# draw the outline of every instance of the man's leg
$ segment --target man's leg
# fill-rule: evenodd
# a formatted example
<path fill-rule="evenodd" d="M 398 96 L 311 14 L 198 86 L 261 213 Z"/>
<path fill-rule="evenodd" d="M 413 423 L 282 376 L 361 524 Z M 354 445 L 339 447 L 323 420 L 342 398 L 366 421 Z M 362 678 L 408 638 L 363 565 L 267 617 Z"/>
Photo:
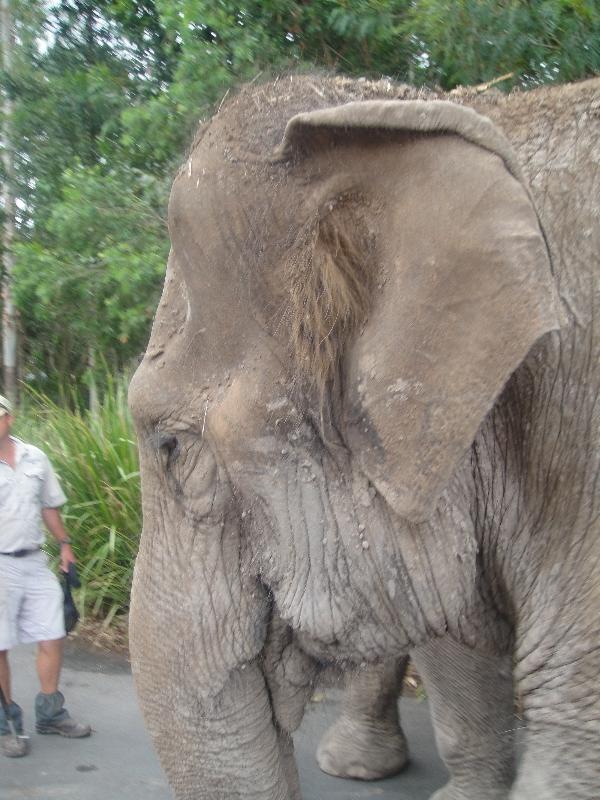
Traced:
<path fill-rule="evenodd" d="M 37 660 L 36 665 L 42 694 L 52 694 L 57 692 L 62 664 L 64 639 L 55 639 L 57 640 L 43 641 L 38 643 L 37 656 Z"/>
<path fill-rule="evenodd" d="M 10 671 L 8 656 L 10 649 L 18 643 L 17 621 L 18 613 L 22 595 L 20 583 L 19 563 L 15 569 L 14 559 L 0 556 L 0 684 L 7 702 L 12 701 Z"/>
<path fill-rule="evenodd" d="M 0 745 L 3 754 L 8 757 L 20 757 L 25 755 L 29 752 L 28 739 L 14 736 L 13 731 L 19 735 L 23 735 L 23 724 L 22 711 L 16 703 L 12 702 L 11 693 L 10 671 L 7 650 L 1 650 L 0 655 L 0 688 L 3 693 L 10 720 L 7 720 L 4 709 L 0 707 Z M 9 721 L 12 722 L 13 730 L 9 727 Z"/>
<path fill-rule="evenodd" d="M 64 706 L 64 698 L 58 688 L 62 662 L 63 643 L 65 638 L 63 592 L 56 577 L 48 567 L 46 554 L 40 552 L 26 557 L 26 576 L 24 598 L 20 608 L 19 621 L 22 642 L 37 642 L 37 669 L 41 690 L 35 698 L 36 731 L 43 734 L 57 734 L 70 738 L 79 738 L 90 735 L 91 728 L 72 719 Z"/>
<path fill-rule="evenodd" d="M 58 734 L 68 738 L 82 738 L 90 735 L 91 729 L 89 725 L 84 725 L 71 718 L 67 710 L 64 706 L 64 697 L 58 689 L 62 660 L 64 638 L 38 642 L 37 661 L 37 669 L 41 690 L 38 694 L 35 701 L 36 723 L 36 731 L 41 734 Z"/>
<path fill-rule="evenodd" d="M 11 692 L 10 671 L 8 656 L 8 651 L 3 649 L 0 653 L 0 687 L 2 690 L 7 703 L 11 702 L 12 698 Z"/>
<path fill-rule="evenodd" d="M 14 737 L 13 732 L 23 735 L 23 720 L 21 708 L 12 701 L 12 695 L 8 654 L 9 650 L 16 642 L 16 618 L 18 610 L 19 596 L 18 581 L 15 587 L 15 572 L 14 567 L 6 557 L 0 557 L 0 685 L 6 701 L 8 716 L 4 713 L 4 709 L 0 707 L 0 750 L 6 757 L 18 757 L 26 755 L 29 749 L 27 739 Z"/>

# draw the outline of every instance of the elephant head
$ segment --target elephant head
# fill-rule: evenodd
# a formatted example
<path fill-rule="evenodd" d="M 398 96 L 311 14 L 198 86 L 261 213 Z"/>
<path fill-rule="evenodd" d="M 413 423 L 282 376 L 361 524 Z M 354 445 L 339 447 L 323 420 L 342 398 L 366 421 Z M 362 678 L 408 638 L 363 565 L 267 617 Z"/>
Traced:
<path fill-rule="evenodd" d="M 434 513 L 483 420 L 508 379 L 539 337 L 560 324 L 547 248 L 533 205 L 507 141 L 485 117 L 447 102 L 373 100 L 341 104 L 334 85 L 317 93 L 308 78 L 243 91 L 203 127 L 174 183 L 168 214 L 172 247 L 164 289 L 147 353 L 132 383 L 130 398 L 138 426 L 142 469 L 144 528 L 134 581 L 131 642 L 135 672 L 146 718 L 178 798 L 289 798 L 298 792 L 288 733 L 297 723 L 310 679 L 308 641 L 350 657 L 393 629 L 398 653 L 445 623 L 414 605 L 410 587 L 415 558 L 393 563 L 399 536 L 410 540 Z M 375 614 L 371 594 L 382 597 Z"/>

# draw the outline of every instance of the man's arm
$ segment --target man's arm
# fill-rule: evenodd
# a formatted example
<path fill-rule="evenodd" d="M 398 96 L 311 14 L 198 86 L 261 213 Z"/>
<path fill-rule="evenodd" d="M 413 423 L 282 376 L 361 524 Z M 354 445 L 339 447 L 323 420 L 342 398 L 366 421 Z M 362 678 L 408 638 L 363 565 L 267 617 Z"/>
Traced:
<path fill-rule="evenodd" d="M 70 563 L 76 562 L 71 546 L 68 539 L 68 535 L 63 523 L 59 508 L 42 508 L 42 518 L 48 530 L 60 544 L 61 566 L 62 571 L 67 572 Z"/>

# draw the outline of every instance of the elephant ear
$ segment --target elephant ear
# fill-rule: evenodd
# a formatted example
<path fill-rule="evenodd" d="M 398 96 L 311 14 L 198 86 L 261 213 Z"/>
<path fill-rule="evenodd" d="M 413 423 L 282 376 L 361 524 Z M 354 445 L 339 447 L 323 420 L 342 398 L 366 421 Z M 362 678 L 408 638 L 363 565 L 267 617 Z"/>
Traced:
<path fill-rule="evenodd" d="M 561 326 L 561 313 L 546 243 L 533 203 L 509 143 L 490 121 L 470 109 L 445 102 L 366 101 L 298 115 L 290 120 L 278 156 L 318 161 L 317 175 L 326 174 L 331 186 L 336 163 L 340 163 L 346 179 L 353 168 L 352 186 L 370 199 L 363 213 L 377 214 L 377 269 L 363 326 L 346 344 L 342 355 L 344 410 L 343 435 L 355 461 L 396 513 L 413 522 L 426 521 L 511 374 L 542 335 Z M 313 258 L 313 269 L 319 270 L 319 259 Z M 336 255 L 330 253 L 328 272 Z"/>

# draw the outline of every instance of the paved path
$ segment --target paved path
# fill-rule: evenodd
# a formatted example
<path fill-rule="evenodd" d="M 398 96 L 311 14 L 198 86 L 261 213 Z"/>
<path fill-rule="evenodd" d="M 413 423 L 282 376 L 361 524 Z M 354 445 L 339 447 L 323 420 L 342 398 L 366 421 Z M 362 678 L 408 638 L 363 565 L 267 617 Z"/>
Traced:
<path fill-rule="evenodd" d="M 144 729 L 133 690 L 131 675 L 125 661 L 117 657 L 102 655 L 69 642 L 62 684 L 68 707 L 75 716 L 93 724 L 94 734 L 87 740 L 71 741 L 54 736 L 39 736 L 32 732 L 32 704 L 36 689 L 32 647 L 19 647 L 11 655 L 15 696 L 26 711 L 26 728 L 31 735 L 32 752 L 27 758 L 13 760 L 0 757 L 0 799 L 8 800 L 171 800 L 172 796 Z M 401 706 L 403 721 L 412 752 L 413 762 L 402 775 L 390 780 L 373 783 L 340 780 L 324 775 L 316 766 L 314 752 L 321 733 L 338 715 L 340 694 L 338 690 L 326 690 L 324 701 L 310 704 L 296 742 L 304 800 L 361 800 L 365 798 L 394 798 L 398 800 L 426 800 L 445 780 L 445 772 L 436 754 L 426 704 L 413 700 L 403 700 Z"/>

